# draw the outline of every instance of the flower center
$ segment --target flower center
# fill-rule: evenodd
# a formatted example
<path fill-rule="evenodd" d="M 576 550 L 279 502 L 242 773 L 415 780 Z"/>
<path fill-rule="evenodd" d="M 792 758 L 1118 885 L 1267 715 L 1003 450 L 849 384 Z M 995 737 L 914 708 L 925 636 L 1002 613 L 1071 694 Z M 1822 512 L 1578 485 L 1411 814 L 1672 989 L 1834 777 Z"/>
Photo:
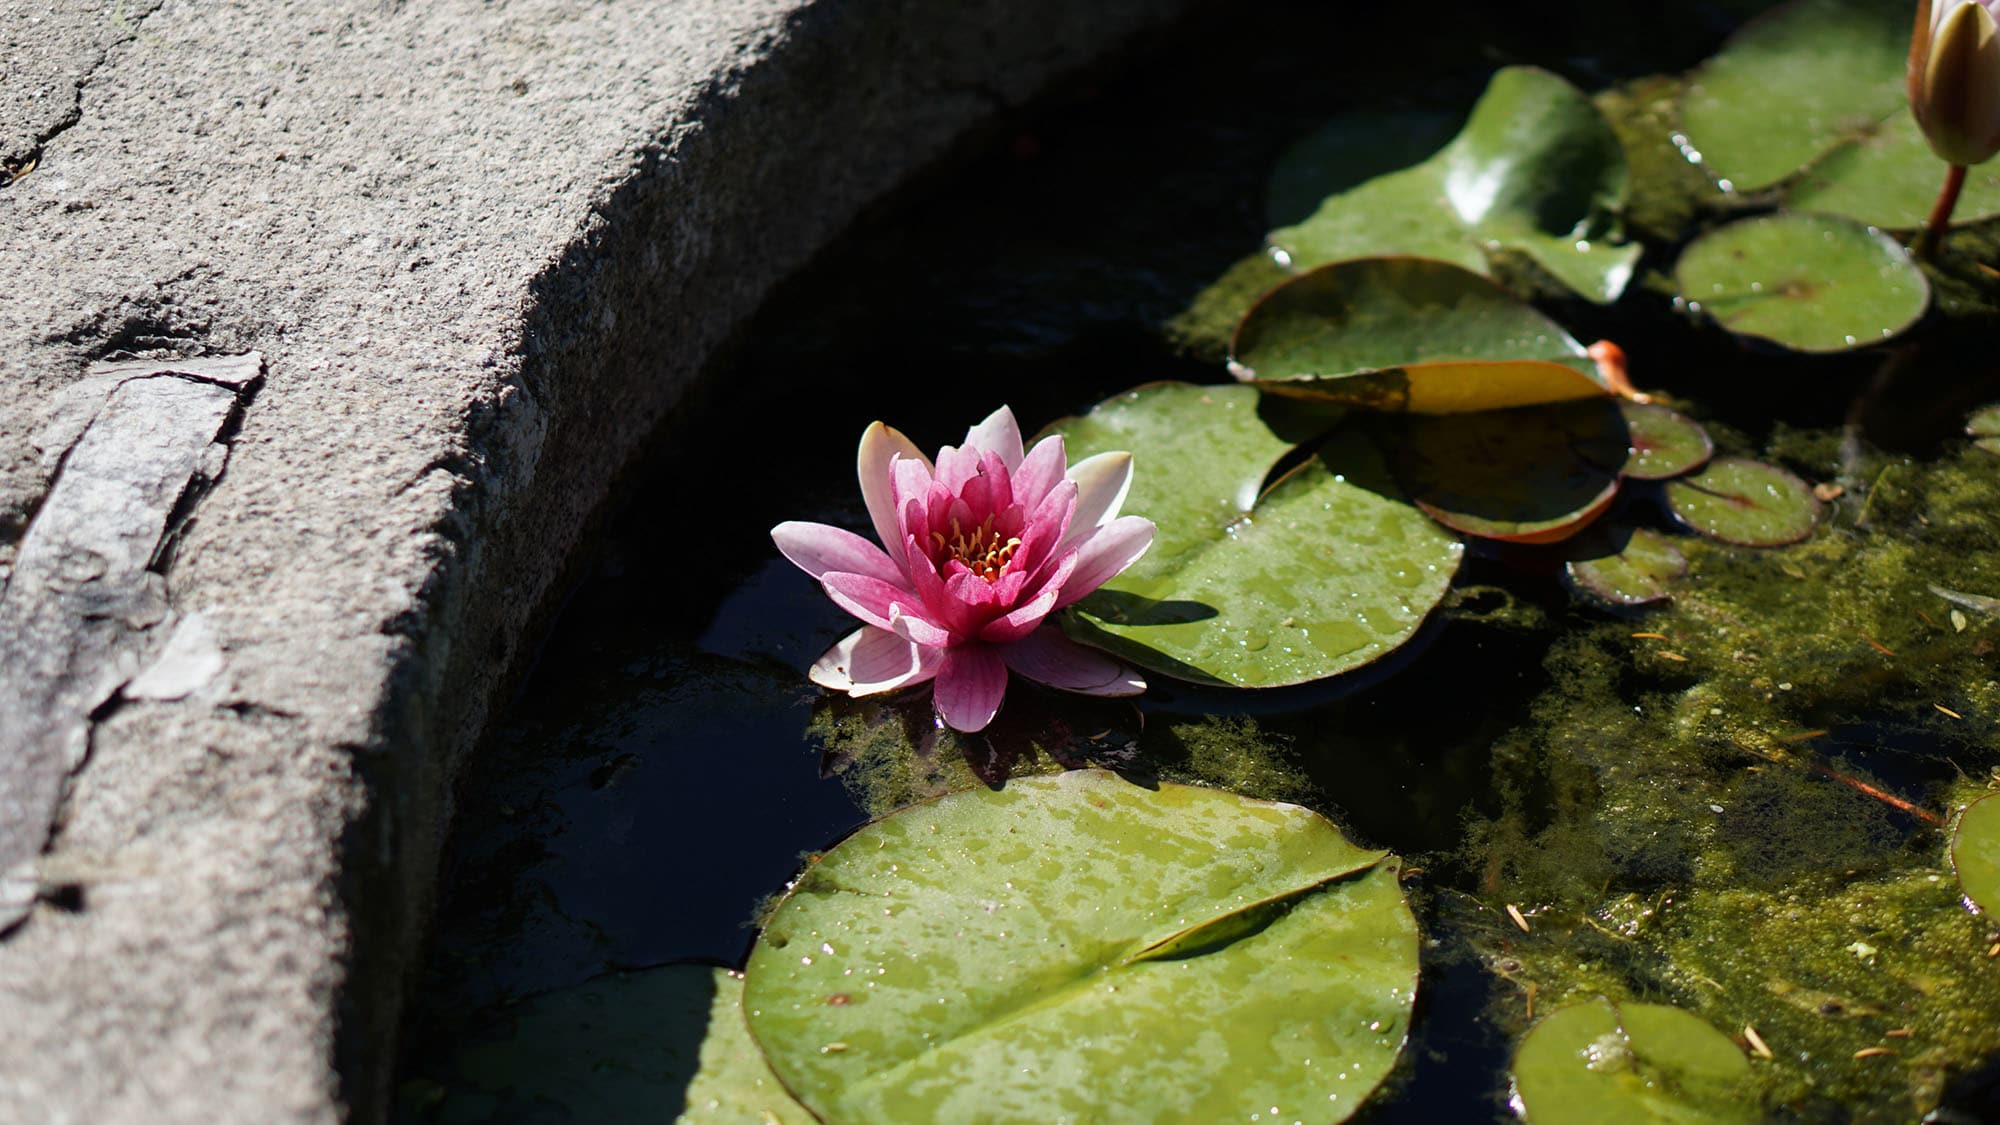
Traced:
<path fill-rule="evenodd" d="M 941 532 L 933 532 L 932 537 L 938 548 L 967 567 L 972 572 L 990 583 L 996 581 L 1004 572 L 1021 542 L 1018 537 L 1008 537 L 1003 541 L 993 528 L 993 518 L 990 514 L 978 527 L 965 531 L 955 517 L 951 522 L 952 534 L 949 539 Z"/>

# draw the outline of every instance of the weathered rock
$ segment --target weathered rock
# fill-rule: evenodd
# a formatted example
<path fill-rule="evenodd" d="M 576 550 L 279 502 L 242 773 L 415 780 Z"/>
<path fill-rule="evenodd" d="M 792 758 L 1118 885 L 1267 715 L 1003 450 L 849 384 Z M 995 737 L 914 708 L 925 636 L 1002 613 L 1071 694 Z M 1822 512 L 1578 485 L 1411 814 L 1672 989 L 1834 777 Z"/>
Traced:
<path fill-rule="evenodd" d="M 945 4 L 843 0 L 283 2 L 256 5 L 15 3 L 0 18 L 9 45 L 0 120 L 6 151 L 0 191 L 0 499 L 0 565 L 14 572 L 7 603 L 26 605 L 35 555 L 27 521 L 71 472 L 42 446 L 88 445 L 115 407 L 91 415 L 93 360 L 263 353 L 266 381 L 228 438 L 228 469 L 195 505 L 170 506 L 175 542 L 135 579 L 165 601 L 130 656 L 57 707 L 88 711 L 89 762 L 72 778 L 50 848 L 24 872 L 42 897 L 0 947 L 0 1121 L 277 1121 L 379 1116 L 391 1070 L 400 990 L 424 918 L 452 777 L 607 484 L 763 293 L 875 198 L 977 123 L 1182 5 L 1183 0 Z M 36 799 L 8 794 L 20 835 L 33 836 Z"/>

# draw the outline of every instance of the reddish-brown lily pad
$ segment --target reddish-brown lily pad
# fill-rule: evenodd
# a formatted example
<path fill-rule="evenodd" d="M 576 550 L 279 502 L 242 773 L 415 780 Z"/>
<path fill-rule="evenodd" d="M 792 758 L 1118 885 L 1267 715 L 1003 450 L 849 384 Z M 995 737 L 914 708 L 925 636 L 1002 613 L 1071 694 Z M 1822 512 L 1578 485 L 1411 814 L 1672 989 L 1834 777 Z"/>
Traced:
<path fill-rule="evenodd" d="M 1667 408 L 1625 400 L 1618 403 L 1630 438 L 1624 458 L 1604 466 L 1632 479 L 1657 480 L 1678 476 L 1700 467 L 1713 455 L 1713 444 L 1705 430 L 1697 423 Z"/>
<path fill-rule="evenodd" d="M 1794 475 L 1776 467 L 1748 459 L 1728 458 L 1714 461 L 1699 473 L 1665 483 L 1665 498 L 1670 511 L 1679 522 L 1698 533 L 1725 543 L 1757 547 L 1781 546 L 1808 538 L 1817 522 L 1820 504 L 1808 486 Z"/>
<path fill-rule="evenodd" d="M 1585 528 L 1615 500 L 1619 477 L 1601 465 L 1616 462 L 1628 442 L 1620 413 L 1610 399 L 1463 414 L 1382 419 L 1377 430 L 1395 477 L 1419 508 L 1443 525 L 1465 534 L 1508 542 L 1541 543 L 1560 541 Z"/>
<path fill-rule="evenodd" d="M 1599 527 L 1580 538 L 1565 571 L 1573 589 L 1612 608 L 1630 608 L 1663 601 L 1671 596 L 1671 585 L 1688 572 L 1687 560 L 1671 538 L 1653 530 L 1638 528 L 1603 529 Z"/>

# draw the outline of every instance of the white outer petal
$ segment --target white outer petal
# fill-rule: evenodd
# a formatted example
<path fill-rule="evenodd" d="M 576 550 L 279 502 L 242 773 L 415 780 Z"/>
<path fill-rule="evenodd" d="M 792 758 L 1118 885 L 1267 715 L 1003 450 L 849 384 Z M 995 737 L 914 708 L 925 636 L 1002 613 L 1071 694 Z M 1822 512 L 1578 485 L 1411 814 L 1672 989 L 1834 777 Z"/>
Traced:
<path fill-rule="evenodd" d="M 1129 490 L 1132 477 L 1132 457 L 1128 452 L 1116 451 L 1097 454 L 1069 466 L 1066 476 L 1078 486 L 1077 506 L 1065 541 L 1070 542 L 1118 516 Z"/>

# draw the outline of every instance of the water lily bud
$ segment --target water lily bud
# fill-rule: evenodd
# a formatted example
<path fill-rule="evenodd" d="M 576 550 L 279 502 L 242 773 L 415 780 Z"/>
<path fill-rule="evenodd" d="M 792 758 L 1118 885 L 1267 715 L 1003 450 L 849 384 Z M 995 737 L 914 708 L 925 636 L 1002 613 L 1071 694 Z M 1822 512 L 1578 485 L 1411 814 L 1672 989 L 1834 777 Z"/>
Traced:
<path fill-rule="evenodd" d="M 1993 11 L 2000 6 L 2000 0 L 1919 0 L 1906 77 L 1912 111 L 1934 152 L 1949 164 L 1967 166 L 1983 163 L 2000 151 L 2000 28 Z"/>

